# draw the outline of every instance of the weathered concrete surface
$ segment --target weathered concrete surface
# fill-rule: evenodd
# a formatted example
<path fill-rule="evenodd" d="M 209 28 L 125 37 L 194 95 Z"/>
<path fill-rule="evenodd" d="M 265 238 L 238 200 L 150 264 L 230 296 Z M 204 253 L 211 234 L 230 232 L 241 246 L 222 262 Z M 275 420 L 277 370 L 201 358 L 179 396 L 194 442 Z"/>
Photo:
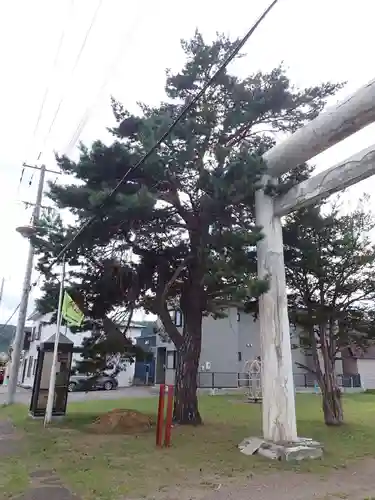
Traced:
<path fill-rule="evenodd" d="M 326 170 L 293 187 L 285 194 L 279 197 L 274 200 L 275 213 L 278 217 L 285 215 L 291 211 L 305 207 L 321 201 L 331 195 L 363 180 L 375 174 L 375 145 L 372 145 L 349 158 Z"/>
<path fill-rule="evenodd" d="M 238 446 L 241 452 L 246 455 L 252 455 L 256 453 L 261 447 L 264 443 L 264 439 L 255 437 L 250 437 L 252 438 L 245 438 Z"/>
<path fill-rule="evenodd" d="M 375 121 L 375 78 L 336 105 L 327 108 L 315 118 L 299 129 L 285 140 L 277 144 L 263 155 L 268 167 L 268 174 L 277 177 L 299 165 L 304 163 Z"/>
<path fill-rule="evenodd" d="M 305 459 L 315 459 L 323 457 L 323 445 L 320 443 L 309 438 L 299 438 L 293 442 L 283 442 L 275 443 L 256 437 L 250 437 L 244 439 L 238 446 L 241 452 L 246 455 L 251 455 L 258 454 L 268 459 L 274 460 L 297 461 Z"/>

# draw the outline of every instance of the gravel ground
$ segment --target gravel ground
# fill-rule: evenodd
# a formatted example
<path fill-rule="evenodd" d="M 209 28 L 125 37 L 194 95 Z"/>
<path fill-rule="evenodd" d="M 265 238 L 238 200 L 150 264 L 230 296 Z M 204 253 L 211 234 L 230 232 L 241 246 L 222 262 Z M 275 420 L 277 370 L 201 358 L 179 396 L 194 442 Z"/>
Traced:
<path fill-rule="evenodd" d="M 101 400 L 105 399 L 112 400 L 126 398 L 133 398 L 155 396 L 155 392 L 151 389 L 146 387 L 130 387 L 126 388 L 121 388 L 111 391 L 91 391 L 87 393 L 83 392 L 77 392 L 69 393 L 69 402 L 81 402 L 92 400 Z M 28 405 L 30 402 L 31 394 L 31 390 L 18 387 L 16 394 L 16 402 Z M 5 402 L 7 387 L 0 385 L 0 405 Z"/>

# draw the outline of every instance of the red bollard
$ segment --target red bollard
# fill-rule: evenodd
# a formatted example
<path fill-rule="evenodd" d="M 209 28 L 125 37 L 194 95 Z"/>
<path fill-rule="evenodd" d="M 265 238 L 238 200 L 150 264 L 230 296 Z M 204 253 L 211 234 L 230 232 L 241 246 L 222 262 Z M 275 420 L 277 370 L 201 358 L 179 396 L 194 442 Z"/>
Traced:
<path fill-rule="evenodd" d="M 162 384 L 160 386 L 159 395 L 158 412 L 157 417 L 156 438 L 156 446 L 162 446 L 163 423 L 164 419 L 164 402 L 165 390 L 165 386 L 166 385 Z"/>
<path fill-rule="evenodd" d="M 157 416 L 156 437 L 156 446 L 161 447 L 163 440 L 164 414 L 164 402 L 166 390 L 167 387 L 167 399 L 166 420 L 165 431 L 164 444 L 165 448 L 170 446 L 171 438 L 171 432 L 173 412 L 173 403 L 174 389 L 173 385 L 168 385 L 162 384 L 160 386 L 159 395 L 158 412 Z"/>
<path fill-rule="evenodd" d="M 165 448 L 170 446 L 171 436 L 172 418 L 173 414 L 173 385 L 168 385 L 167 402 L 166 422 L 165 435 L 164 444 Z"/>

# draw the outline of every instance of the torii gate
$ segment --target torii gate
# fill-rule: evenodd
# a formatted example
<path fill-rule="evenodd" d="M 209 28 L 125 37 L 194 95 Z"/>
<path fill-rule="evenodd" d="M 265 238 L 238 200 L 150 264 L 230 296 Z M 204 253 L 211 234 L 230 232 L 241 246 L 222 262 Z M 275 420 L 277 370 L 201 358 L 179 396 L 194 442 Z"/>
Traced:
<path fill-rule="evenodd" d="M 331 168 L 295 186 L 286 193 L 275 198 L 266 194 L 260 189 L 256 194 L 256 222 L 262 229 L 264 237 L 257 245 L 258 278 L 269 276 L 269 290 L 260 297 L 259 308 L 261 350 L 263 366 L 262 370 L 263 411 L 263 438 L 272 441 L 296 442 L 297 438 L 294 389 L 284 261 L 281 217 L 292 211 L 309 205 L 375 174 L 375 144 Z M 263 157 L 267 164 L 267 174 L 264 178 L 264 182 L 271 181 L 277 182 L 276 178 L 312 158 L 371 123 L 375 120 L 375 78 L 355 93 L 337 105 L 326 110 L 283 142 L 272 148 Z"/>

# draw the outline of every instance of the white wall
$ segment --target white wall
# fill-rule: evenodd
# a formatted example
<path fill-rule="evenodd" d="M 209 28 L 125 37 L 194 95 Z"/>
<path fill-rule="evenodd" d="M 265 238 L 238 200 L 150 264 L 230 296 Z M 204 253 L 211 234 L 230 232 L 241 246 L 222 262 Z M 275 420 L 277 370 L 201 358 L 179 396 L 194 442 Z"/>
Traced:
<path fill-rule="evenodd" d="M 120 354 L 115 355 L 108 359 L 108 364 L 111 364 L 113 367 L 113 369 L 108 369 L 104 371 L 109 375 L 113 374 L 119 367 L 121 370 L 116 377 L 118 381 L 119 387 L 128 387 L 133 384 L 135 369 L 135 363 L 131 363 L 130 361 L 121 358 Z"/>
<path fill-rule="evenodd" d="M 128 387 L 132 385 L 133 384 L 135 369 L 135 363 L 131 363 L 127 362 L 122 364 L 123 368 L 117 376 L 119 387 Z"/>
<path fill-rule="evenodd" d="M 255 321 L 253 315 L 240 311 L 239 313 L 238 332 L 239 336 L 238 343 L 238 352 L 241 352 L 241 361 L 238 362 L 238 371 L 243 372 L 246 361 L 252 361 L 261 354 L 260 342 L 259 323 L 258 319 Z"/>
<path fill-rule="evenodd" d="M 357 359 L 358 374 L 360 374 L 362 387 L 366 390 L 369 389 L 375 389 L 375 360 L 371 359 Z"/>
<path fill-rule="evenodd" d="M 46 324 L 42 326 L 41 334 L 41 338 L 37 340 L 33 340 L 30 344 L 29 350 L 26 355 L 19 371 L 18 382 L 21 383 L 24 363 L 26 363 L 26 375 L 23 382 L 23 385 L 32 387 L 34 381 L 34 377 L 38 352 L 38 346 L 56 333 L 56 324 Z M 117 377 L 119 383 L 119 387 L 126 387 L 133 384 L 135 365 L 134 363 L 125 362 L 121 364 L 123 368 Z M 84 339 L 90 336 L 92 332 L 76 333 L 72 333 L 70 329 L 63 326 L 61 332 L 72 341 L 75 347 L 80 347 Z M 38 328 L 41 322 L 46 323 L 50 321 L 52 314 L 52 312 L 31 322 L 30 326 L 33 327 Z M 130 327 L 127 336 L 133 340 L 140 335 L 140 327 Z M 72 367 L 74 367 L 75 363 L 82 359 L 80 353 L 73 353 Z M 29 376 L 27 369 L 31 360 L 31 369 Z M 107 370 L 107 374 L 111 374 L 111 370 Z"/>
<path fill-rule="evenodd" d="M 56 324 L 45 324 L 42 326 L 40 339 L 34 340 L 30 343 L 29 351 L 25 353 L 25 357 L 21 365 L 18 377 L 18 382 L 22 384 L 23 367 L 26 362 L 26 375 L 23 381 L 23 385 L 32 387 L 34 381 L 34 377 L 36 366 L 36 362 L 38 354 L 38 348 L 40 344 L 47 340 L 56 333 Z M 90 336 L 91 332 L 77 333 L 72 333 L 68 327 L 66 330 L 65 326 L 61 328 L 61 333 L 65 335 L 72 341 L 75 347 L 81 346 L 84 338 Z M 30 326 L 37 329 L 39 328 L 40 323 L 47 323 L 51 320 L 52 313 L 50 313 L 30 322 Z M 74 352 L 72 366 L 76 360 L 80 360 L 80 354 Z M 31 370 L 28 370 L 31 358 Z"/>
<path fill-rule="evenodd" d="M 242 371 L 247 360 L 248 361 L 253 361 L 256 357 L 261 356 L 260 335 L 260 328 L 258 319 L 254 321 L 254 315 L 240 312 L 238 329 L 239 335 L 238 346 L 238 350 L 241 354 L 242 361 L 239 365 L 238 370 Z M 310 366 L 312 362 L 302 349 L 296 348 L 292 350 L 293 373 L 297 375 L 306 372 L 306 370 L 300 367 L 299 364 Z M 299 345 L 299 330 L 291 325 L 290 327 L 291 339 L 291 345 Z"/>

